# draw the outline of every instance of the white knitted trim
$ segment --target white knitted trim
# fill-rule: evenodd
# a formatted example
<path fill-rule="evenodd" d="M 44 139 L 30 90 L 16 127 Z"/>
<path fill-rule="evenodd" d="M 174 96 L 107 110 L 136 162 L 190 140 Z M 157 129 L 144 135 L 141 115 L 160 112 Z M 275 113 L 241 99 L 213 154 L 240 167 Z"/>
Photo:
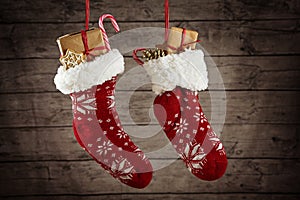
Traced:
<path fill-rule="evenodd" d="M 89 62 L 83 63 L 73 68 L 67 70 L 62 66 L 60 66 L 54 79 L 55 84 L 57 89 L 61 91 L 64 94 L 69 94 L 75 92 L 83 91 L 88 89 L 93 86 L 101 84 L 110 79 L 118 74 L 123 73 L 124 69 L 124 58 L 117 49 L 114 49 L 103 55 L 96 57 L 93 61 Z"/>
<path fill-rule="evenodd" d="M 143 65 L 145 69 L 151 78 L 152 84 L 152 89 L 156 94 L 160 94 L 165 91 L 169 91 L 173 90 L 177 86 L 178 86 L 194 91 L 198 91 L 205 90 L 208 86 L 208 76 L 207 69 L 206 65 L 204 61 L 204 53 L 200 50 L 192 50 L 188 49 L 183 52 L 179 54 L 172 54 L 156 59 L 151 60 Z"/>

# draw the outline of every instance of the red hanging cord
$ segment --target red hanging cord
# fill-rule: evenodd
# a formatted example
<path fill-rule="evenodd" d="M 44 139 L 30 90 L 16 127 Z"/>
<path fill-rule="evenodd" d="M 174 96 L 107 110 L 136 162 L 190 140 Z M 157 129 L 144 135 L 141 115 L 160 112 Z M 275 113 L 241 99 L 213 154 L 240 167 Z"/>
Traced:
<path fill-rule="evenodd" d="M 169 34 L 169 1 L 167 0 L 165 0 L 165 41 L 167 42 Z"/>
<path fill-rule="evenodd" d="M 89 30 L 89 26 L 90 10 L 90 2 L 89 0 L 85 0 L 86 5 L 85 8 L 85 30 L 82 30 L 81 33 L 82 39 L 84 46 L 85 50 L 85 54 L 87 55 L 96 56 L 90 52 L 93 50 L 103 50 L 107 49 L 106 46 L 102 46 L 96 47 L 90 50 L 88 44 L 87 31 Z M 114 27 L 117 32 L 119 31 L 119 28 L 117 24 L 113 20 Z"/>
<path fill-rule="evenodd" d="M 89 24 L 90 10 L 90 1 L 88 0 L 84 1 L 86 2 L 85 17 L 85 26 L 86 32 L 89 28 Z"/>
<path fill-rule="evenodd" d="M 91 1 L 87 0 L 84 2 L 86 3 L 85 10 L 85 30 L 82 30 L 81 33 L 82 39 L 84 46 L 85 50 L 85 54 L 87 54 L 88 56 L 89 52 L 88 41 L 86 31 L 90 30 L 89 29 L 89 24 L 90 8 L 90 2 Z"/>
<path fill-rule="evenodd" d="M 85 54 L 88 55 L 89 53 L 88 41 L 86 31 L 82 30 L 81 33 L 82 39 L 84 46 L 85 50 Z"/>

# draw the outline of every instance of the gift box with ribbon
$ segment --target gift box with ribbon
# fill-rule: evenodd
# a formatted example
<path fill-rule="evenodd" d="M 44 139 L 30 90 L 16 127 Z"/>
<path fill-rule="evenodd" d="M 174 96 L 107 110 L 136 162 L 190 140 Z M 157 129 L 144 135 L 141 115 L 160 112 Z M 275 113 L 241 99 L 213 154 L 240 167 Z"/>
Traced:
<path fill-rule="evenodd" d="M 184 29 L 185 28 L 172 27 L 169 32 L 169 36 L 167 42 L 167 49 L 169 53 L 177 53 L 187 48 L 195 49 L 196 47 L 197 40 L 198 36 L 198 32 Z"/>
<path fill-rule="evenodd" d="M 73 33 L 62 36 L 57 39 L 58 46 L 61 54 L 60 62 L 66 67 L 66 69 L 73 67 L 85 61 L 90 56 L 98 56 L 106 53 L 107 51 L 103 38 L 102 31 L 98 28 L 93 28 L 86 31 L 76 32 L 78 33 Z"/>

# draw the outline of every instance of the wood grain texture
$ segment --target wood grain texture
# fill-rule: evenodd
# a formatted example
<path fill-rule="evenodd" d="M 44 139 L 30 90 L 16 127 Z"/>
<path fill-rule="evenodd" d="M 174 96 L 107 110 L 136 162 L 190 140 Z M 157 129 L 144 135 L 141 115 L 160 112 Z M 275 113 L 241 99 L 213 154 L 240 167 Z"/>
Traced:
<path fill-rule="evenodd" d="M 16 193 L 20 195 L 61 194 L 80 194 L 85 193 L 89 194 L 108 193 L 114 193 L 118 191 L 122 193 L 199 193 L 207 193 L 212 192 L 216 193 L 231 192 L 255 192 L 259 193 L 264 192 L 286 193 L 300 190 L 300 185 L 296 183 L 299 176 L 298 172 L 300 164 L 299 160 L 272 160 L 268 159 L 264 160 L 247 159 L 239 160 L 231 159 L 225 176 L 214 182 L 208 182 L 202 181 L 192 175 L 186 168 L 180 159 L 170 165 L 156 172 L 154 178 L 148 187 L 142 190 L 135 189 L 124 186 L 114 179 L 106 172 L 94 161 L 58 162 L 42 162 L 10 163 L 0 164 L 0 170 L 2 175 L 0 183 L 2 189 L 0 195 L 12 195 Z M 182 174 L 182 176 L 177 175 Z"/>
<path fill-rule="evenodd" d="M 274 194 L 240 193 L 231 194 L 223 193 L 207 194 L 203 193 L 199 193 L 169 194 L 150 194 L 152 195 L 146 194 L 129 194 L 123 193 L 125 194 L 112 194 L 78 195 L 59 195 L 61 196 L 53 195 L 47 196 L 43 195 L 39 196 L 26 196 L 18 197 L 14 196 L 1 198 L 1 199 L 26 200 L 54 200 L 52 199 L 59 200 L 108 200 L 106 199 L 113 200 L 141 200 L 139 199 L 148 200 L 154 200 L 158 199 L 169 200 L 193 200 L 197 199 L 216 200 L 233 200 L 231 199 L 237 200 L 254 199 L 258 198 L 260 200 L 283 200 L 281 199 L 290 200 L 298 200 L 300 195 L 294 194 Z"/>
<path fill-rule="evenodd" d="M 0 162 L 13 161 L 32 161 L 55 160 L 60 160 L 64 161 L 71 160 L 87 160 L 91 159 L 87 153 L 80 147 L 75 138 L 71 127 L 59 128 L 31 128 L 1 129 L 0 140 L 1 144 L 0 148 L 1 156 Z M 299 126 L 279 125 L 225 125 L 221 137 L 229 158 L 271 158 L 300 159 L 300 148 L 298 144 L 299 138 Z M 133 141 L 146 153 L 157 151 L 168 145 L 169 140 L 166 138 L 165 134 L 158 125 L 152 125 L 148 127 L 128 126 L 124 127 L 125 131 L 131 136 Z M 163 157 L 158 154 L 148 154 L 150 158 L 157 159 Z M 163 158 L 177 158 L 177 154 L 166 154 Z"/>
<path fill-rule="evenodd" d="M 227 105 L 226 119 L 224 123 L 231 124 L 263 124 L 267 123 L 276 124 L 298 124 L 300 104 L 298 100 L 299 92 L 274 91 L 230 92 L 226 93 L 226 99 L 224 99 L 223 92 L 211 92 L 202 92 L 200 95 L 200 102 L 207 117 L 213 123 L 222 123 L 224 118 L 223 105 Z M 0 127 L 33 127 L 70 126 L 72 122 L 71 100 L 68 96 L 60 94 L 58 93 L 44 93 L 6 94 L 0 95 Z M 141 124 L 157 124 L 156 120 L 151 113 L 151 106 L 156 95 L 151 92 L 138 91 L 134 92 L 120 91 L 116 93 L 116 100 L 117 108 L 121 120 L 124 125 Z M 214 118 L 210 117 L 214 114 Z M 214 113 L 211 112 L 214 108 Z"/>
<path fill-rule="evenodd" d="M 213 58 L 215 65 L 211 62 L 208 68 L 210 76 L 212 76 L 212 69 L 218 69 L 219 73 L 222 77 L 224 86 L 222 86 L 222 82 L 211 77 L 209 83 L 209 90 L 220 90 L 224 88 L 227 90 L 278 90 L 300 90 L 300 70 L 298 62 L 300 56 L 268 57 L 253 57 L 219 57 Z M 27 59 L 25 60 L 4 60 L 0 61 L 0 88 L 2 93 L 29 92 L 52 92 L 57 91 L 53 83 L 53 79 L 56 73 L 59 63 L 57 59 Z M 145 71 L 138 66 L 132 58 L 125 58 L 125 70 L 124 74 L 120 76 L 122 81 L 117 86 L 117 90 L 151 90 L 150 80 Z M 149 84 L 143 85 L 144 81 Z M 12 74 L 12 66 L 14 70 Z"/>
<path fill-rule="evenodd" d="M 242 20 L 265 19 L 285 19 L 300 18 L 299 10 L 300 6 L 297 0 L 284 1 L 284 0 L 261 1 L 233 0 L 235 1 L 219 0 L 180 0 L 182 1 L 174 0 L 170 2 L 170 10 L 171 20 Z M 84 16 L 84 1 L 63 0 L 58 2 L 54 1 L 41 0 L 37 1 L 21 0 L 16 0 L 14 4 L 9 0 L 2 0 L 0 4 L 2 11 L 0 15 L 0 22 L 8 23 L 19 22 L 69 22 L 83 22 Z M 96 21 L 100 15 L 108 12 L 114 15 L 120 21 L 162 21 L 164 18 L 163 1 L 159 0 L 144 0 L 140 1 L 132 0 L 122 0 L 122 2 L 115 0 L 107 1 L 99 0 L 97 1 L 91 1 L 91 21 Z M 47 7 L 47 12 L 42 11 Z M 10 14 L 14 11 L 14 15 Z"/>
<path fill-rule="evenodd" d="M 226 56 L 231 55 L 278 55 L 299 54 L 300 48 L 297 42 L 300 38 L 299 27 L 299 20 L 281 20 L 277 21 L 270 21 L 266 23 L 263 21 L 239 21 L 217 22 L 213 21 L 203 22 L 177 22 L 171 23 L 171 26 L 179 26 L 198 31 L 202 40 L 201 44 L 210 54 L 215 56 L 220 55 Z M 0 24 L 1 29 L 7 31 L 0 33 L 0 41 L 2 45 L 0 47 L 0 59 L 29 58 L 53 58 L 57 59 L 60 55 L 55 41 L 57 37 L 72 32 L 76 32 L 82 28 L 82 24 L 55 24 L 47 23 L 37 27 L 36 24 Z M 122 53 L 128 53 L 138 47 L 142 47 L 150 45 L 155 46 L 154 42 L 163 43 L 163 31 L 164 23 L 156 22 L 149 22 L 146 26 L 141 22 L 135 22 L 131 23 L 125 22 L 119 24 L 122 31 L 145 27 L 152 27 L 161 28 L 158 35 L 154 39 L 152 34 L 147 35 L 148 29 L 141 33 L 141 29 L 135 34 L 130 34 L 126 35 L 126 42 L 120 42 L 120 39 L 125 40 L 120 33 L 111 39 L 112 47 L 121 49 Z M 114 29 L 110 26 L 107 26 L 108 35 L 112 35 Z M 294 43 L 285 41 L 295 41 Z"/>

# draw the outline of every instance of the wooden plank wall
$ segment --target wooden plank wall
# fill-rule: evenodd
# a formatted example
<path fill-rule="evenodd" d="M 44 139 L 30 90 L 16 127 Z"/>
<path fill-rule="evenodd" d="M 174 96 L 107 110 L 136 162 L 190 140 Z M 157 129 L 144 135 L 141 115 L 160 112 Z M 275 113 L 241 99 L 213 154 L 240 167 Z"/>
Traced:
<path fill-rule="evenodd" d="M 227 173 L 220 180 L 213 182 L 205 182 L 193 177 L 179 160 L 167 167 L 155 172 L 152 183 L 145 190 L 136 190 L 122 185 L 107 174 L 80 148 L 73 136 L 71 125 L 71 103 L 69 98 L 56 91 L 53 80 L 58 64 L 59 53 L 55 41 L 57 37 L 63 34 L 81 29 L 84 21 L 84 0 L 0 0 L 0 27 L 0 156 L 0 199 L 60 199 L 76 200 L 123 199 L 205 199 L 209 200 L 226 199 L 279 199 L 295 200 L 300 198 L 300 147 L 299 143 L 300 81 L 300 5 L 299 0 L 170 0 L 171 24 L 182 26 L 199 31 L 203 45 L 213 57 L 224 80 L 227 96 L 227 113 L 222 138 L 228 154 L 229 162 Z M 98 15 L 109 12 L 116 17 L 122 30 L 128 30 L 138 27 L 163 27 L 163 0 L 91 0 L 91 25 L 96 25 Z M 118 107 L 127 131 L 135 130 L 137 125 L 149 124 L 148 111 L 155 96 L 147 84 L 135 92 L 130 101 L 130 112 L 134 121 L 126 120 L 126 104 L 121 103 L 132 90 L 125 85 L 118 85 Z M 164 146 L 167 142 L 162 132 L 148 139 L 134 138 L 135 142 L 145 151 L 149 152 Z M 208 116 L 211 114 L 209 92 L 203 92 L 201 96 L 203 106 Z M 136 65 L 128 55 L 125 66 L 127 71 Z M 157 123 L 153 122 L 144 134 L 151 134 L 152 128 L 157 128 Z M 152 161 L 161 159 L 159 155 L 154 155 Z M 106 26 L 110 35 L 113 31 L 110 26 Z"/>

